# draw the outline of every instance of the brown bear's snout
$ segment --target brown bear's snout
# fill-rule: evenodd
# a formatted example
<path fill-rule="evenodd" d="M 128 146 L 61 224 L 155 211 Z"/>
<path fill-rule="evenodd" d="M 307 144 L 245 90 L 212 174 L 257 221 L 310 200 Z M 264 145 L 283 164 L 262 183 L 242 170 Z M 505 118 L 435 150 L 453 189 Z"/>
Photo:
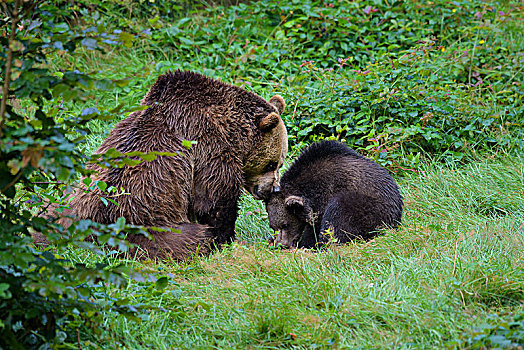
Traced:
<path fill-rule="evenodd" d="M 258 199 L 260 199 L 261 198 L 259 190 L 259 186 L 257 185 L 255 185 L 253 191 L 253 195 Z"/>
<path fill-rule="evenodd" d="M 274 187 L 272 186 L 263 186 L 255 185 L 253 189 L 252 193 L 255 198 L 259 200 L 263 200 L 268 199 L 271 194 L 275 192 Z"/>
<path fill-rule="evenodd" d="M 257 184 L 253 186 L 246 186 L 246 189 L 258 200 L 267 200 L 272 194 L 280 191 L 280 186 L 278 182 L 275 178 L 274 174 L 268 174 L 270 175 L 265 175 L 258 178 Z"/>

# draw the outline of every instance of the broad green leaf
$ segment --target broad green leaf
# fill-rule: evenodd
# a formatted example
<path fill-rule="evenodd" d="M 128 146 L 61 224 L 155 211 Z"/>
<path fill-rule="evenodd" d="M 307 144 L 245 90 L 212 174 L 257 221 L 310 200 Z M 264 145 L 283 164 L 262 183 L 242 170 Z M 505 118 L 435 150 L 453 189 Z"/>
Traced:
<path fill-rule="evenodd" d="M 165 289 L 168 285 L 169 280 L 168 277 L 164 276 L 163 276 L 159 278 L 158 278 L 155 283 L 155 287 L 157 290 L 161 290 Z"/>
<path fill-rule="evenodd" d="M 99 180 L 97 181 L 96 182 L 96 186 L 101 190 L 99 191 L 104 192 L 107 187 L 107 183 L 103 181 Z"/>

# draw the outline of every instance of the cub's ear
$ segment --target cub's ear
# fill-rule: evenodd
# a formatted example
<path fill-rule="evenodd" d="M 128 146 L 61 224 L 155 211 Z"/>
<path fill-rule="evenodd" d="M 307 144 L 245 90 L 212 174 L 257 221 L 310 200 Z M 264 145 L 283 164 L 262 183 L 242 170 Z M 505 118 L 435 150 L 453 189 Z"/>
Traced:
<path fill-rule="evenodd" d="M 305 205 L 304 200 L 302 197 L 291 195 L 293 196 L 290 196 L 285 199 L 285 203 L 286 207 L 296 212 L 299 212 L 303 210 Z"/>
<path fill-rule="evenodd" d="M 259 125 L 261 131 L 266 132 L 271 130 L 277 126 L 280 120 L 281 120 L 279 115 L 273 112 L 268 115 L 262 119 Z"/>
<path fill-rule="evenodd" d="M 282 114 L 285 108 L 285 102 L 283 98 L 279 95 L 274 95 L 269 101 L 269 103 L 276 107 L 280 115 L 281 114 Z"/>
<path fill-rule="evenodd" d="M 285 199 L 285 206 L 290 210 L 296 215 L 311 224 L 315 223 L 314 222 L 313 213 L 311 207 L 305 201 L 303 197 L 295 196 L 291 195 Z"/>

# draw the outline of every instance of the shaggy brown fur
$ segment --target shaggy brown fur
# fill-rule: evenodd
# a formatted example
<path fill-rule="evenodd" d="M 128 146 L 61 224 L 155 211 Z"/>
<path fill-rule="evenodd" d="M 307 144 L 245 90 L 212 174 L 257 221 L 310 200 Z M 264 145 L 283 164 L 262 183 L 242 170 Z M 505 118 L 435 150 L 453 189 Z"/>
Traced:
<path fill-rule="evenodd" d="M 237 202 L 242 186 L 259 198 L 267 198 L 278 184 L 277 173 L 287 151 L 287 134 L 280 115 L 284 108 L 284 100 L 279 96 L 274 96 L 268 102 L 257 95 L 196 73 L 178 71 L 160 76 L 141 103 L 149 106 L 146 110 L 134 112 L 115 126 L 109 136 L 95 153 L 103 153 L 113 148 L 121 152 L 178 152 L 178 156 L 161 156 L 152 161 L 121 168 L 90 167 L 98 173 L 92 180 L 104 180 L 108 186 L 122 187 L 129 194 L 112 198 L 120 205 L 104 205 L 99 197 L 103 194 L 97 190 L 76 195 L 67 213 L 79 219 L 88 219 L 105 224 L 114 223 L 118 217 L 124 217 L 127 223 L 136 225 L 179 228 L 181 233 L 158 232 L 150 231 L 155 238 L 154 242 L 137 235 L 129 235 L 128 240 L 146 250 L 151 257 L 171 257 L 182 261 L 198 250 L 200 254 L 207 254 L 213 245 L 219 246 L 234 239 L 234 227 L 237 216 Z M 182 146 L 182 140 L 198 141 L 189 150 Z M 61 221 L 67 226 L 67 218 Z"/>

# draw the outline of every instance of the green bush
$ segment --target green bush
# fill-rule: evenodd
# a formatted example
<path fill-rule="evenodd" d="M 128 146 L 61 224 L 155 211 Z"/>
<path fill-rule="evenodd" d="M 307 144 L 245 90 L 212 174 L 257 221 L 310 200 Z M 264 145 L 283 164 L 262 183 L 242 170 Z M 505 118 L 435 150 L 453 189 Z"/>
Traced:
<path fill-rule="evenodd" d="M 483 96 L 479 97 L 477 87 L 463 83 L 458 83 L 456 78 L 438 70 L 436 62 L 440 63 L 441 68 L 448 68 L 441 54 L 443 48 L 431 40 L 405 51 L 398 58 L 386 55 L 379 61 L 359 70 L 345 69 L 342 59 L 338 70 L 328 70 L 317 67 L 312 63 L 304 63 L 303 76 L 313 77 L 305 84 L 299 82 L 287 91 L 287 98 L 294 107 L 293 115 L 287 119 L 292 143 L 310 142 L 326 137 L 334 137 L 362 150 L 387 166 L 416 166 L 420 154 L 446 155 L 459 160 L 472 149 L 494 152 L 503 149 L 512 149 L 519 152 L 524 150 L 522 116 L 524 112 L 520 87 L 499 82 L 499 89 L 506 87 L 507 98 L 501 99 L 494 103 L 487 103 Z"/>
<path fill-rule="evenodd" d="M 129 278 L 144 279 L 121 262 L 109 262 L 104 251 L 94 241 L 126 251 L 129 245 L 124 239 L 124 234 L 146 234 L 141 228 L 126 226 L 124 220 L 105 226 L 86 220 L 77 221 L 67 229 L 38 215 L 44 213 L 49 205 L 64 205 L 62 191 L 64 184 L 70 184 L 81 175 L 90 175 L 85 166 L 90 160 L 110 167 L 131 160 L 122 154 L 104 154 L 100 159 L 82 154 L 78 149 L 88 131 L 86 123 L 99 117 L 99 112 L 87 109 L 76 115 L 63 114 L 63 102 L 78 103 L 84 100 L 86 91 L 95 88 L 109 89 L 122 81 L 97 80 L 77 71 L 51 72 L 48 68 L 49 53 L 56 49 L 73 53 L 78 46 L 100 49 L 98 42 L 103 40 L 103 35 L 74 32 L 65 21 L 71 14 L 67 7 L 56 3 L 16 1 L 2 4 L 4 13 L 0 35 L 0 65 L 3 69 L 0 120 L 0 348 L 38 348 L 76 342 L 86 338 L 86 331 L 92 336 L 100 333 L 101 311 L 115 312 L 135 318 L 141 308 L 132 305 L 124 299 L 113 299 L 103 293 L 105 283 L 119 287 L 127 286 Z M 69 245 L 86 248 L 100 258 L 90 262 L 77 262 L 60 257 Z M 56 252 L 35 250 L 30 237 L 31 232 L 41 232 L 56 248 Z M 95 236 L 95 240 L 84 240 Z"/>
<path fill-rule="evenodd" d="M 60 206 L 68 205 L 62 191 L 89 173 L 84 165 L 92 161 L 107 166 L 120 166 L 156 156 L 142 154 L 122 155 L 115 151 L 98 158 L 89 155 L 113 124 L 133 109 L 159 74 L 171 69 L 191 69 L 265 95 L 283 94 L 288 104 L 284 118 L 289 130 L 292 152 L 322 137 L 340 139 L 394 170 L 419 170 L 421 156 L 427 155 L 454 162 L 473 152 L 524 151 L 522 88 L 523 74 L 522 7 L 518 2 L 454 1 L 403 2 L 399 1 L 255 1 L 175 2 L 166 0 L 74 1 L 33 2 L 16 0 L 2 3 L 0 25 L 0 64 L 3 73 L 0 118 L 0 341 L 1 347 L 78 346 L 91 338 L 112 335 L 110 330 L 97 331 L 106 318 L 122 314 L 137 320 L 150 300 L 161 302 L 167 281 L 165 276 L 144 281 L 120 260 L 85 238 L 95 236 L 99 242 L 126 249 L 125 234 L 145 234 L 140 228 L 129 226 L 121 220 L 109 227 L 83 220 L 66 229 L 41 217 L 48 203 Z M 255 327 L 247 336 L 262 342 L 268 335 L 287 345 L 294 340 L 290 327 L 269 324 L 280 320 L 277 313 L 268 318 L 258 309 L 249 320 Z M 518 327 L 501 328 L 498 321 L 470 339 L 466 335 L 456 341 L 463 347 L 473 346 L 479 337 L 495 344 L 500 337 L 517 344 Z M 269 230 L 249 218 L 264 216 L 259 203 L 245 202 L 253 209 L 238 220 L 248 233 L 239 236 L 254 243 Z M 487 303 L 500 282 L 486 286 L 477 277 L 484 268 L 480 263 L 467 270 L 479 292 L 473 296 Z M 214 310 L 215 305 L 189 307 L 166 297 L 164 302 L 176 320 L 199 309 Z M 40 251 L 30 243 L 30 232 L 43 232 L 57 249 Z M 482 197 L 471 207 L 483 215 L 504 215 Z M 508 296 L 517 299 L 521 290 L 512 284 L 506 287 Z M 197 264 L 179 271 L 190 274 Z M 419 243 L 410 236 L 409 244 Z M 101 183 L 88 185 L 106 187 Z"/>
<path fill-rule="evenodd" d="M 524 315 L 520 314 L 514 315 L 500 315 L 494 314 L 483 324 L 464 334 L 454 340 L 447 343 L 448 349 L 521 349 L 524 344 Z"/>
<path fill-rule="evenodd" d="M 136 50 L 153 62 L 149 66 L 153 71 L 142 80 L 134 97 L 137 101 L 158 74 L 175 69 L 195 70 L 253 90 L 259 94 L 282 93 L 289 104 L 284 117 L 289 129 L 291 147 L 299 147 L 321 138 L 338 138 L 393 169 L 416 166 L 422 155 L 438 155 L 449 161 L 459 160 L 470 152 L 501 150 L 523 151 L 522 63 L 522 41 L 518 39 L 521 28 L 518 7 L 511 4 L 487 3 L 482 1 L 384 2 L 373 1 L 353 2 L 293 1 L 283 2 L 262 0 L 230 6 L 198 6 L 184 1 L 177 10 L 164 11 L 171 3 L 161 1 L 154 7 L 125 2 L 110 4 L 96 3 L 83 18 L 84 29 L 104 22 L 108 30 L 125 22 L 133 29 L 133 46 L 139 41 L 141 49 Z M 136 11 L 126 11 L 132 5 Z"/>

